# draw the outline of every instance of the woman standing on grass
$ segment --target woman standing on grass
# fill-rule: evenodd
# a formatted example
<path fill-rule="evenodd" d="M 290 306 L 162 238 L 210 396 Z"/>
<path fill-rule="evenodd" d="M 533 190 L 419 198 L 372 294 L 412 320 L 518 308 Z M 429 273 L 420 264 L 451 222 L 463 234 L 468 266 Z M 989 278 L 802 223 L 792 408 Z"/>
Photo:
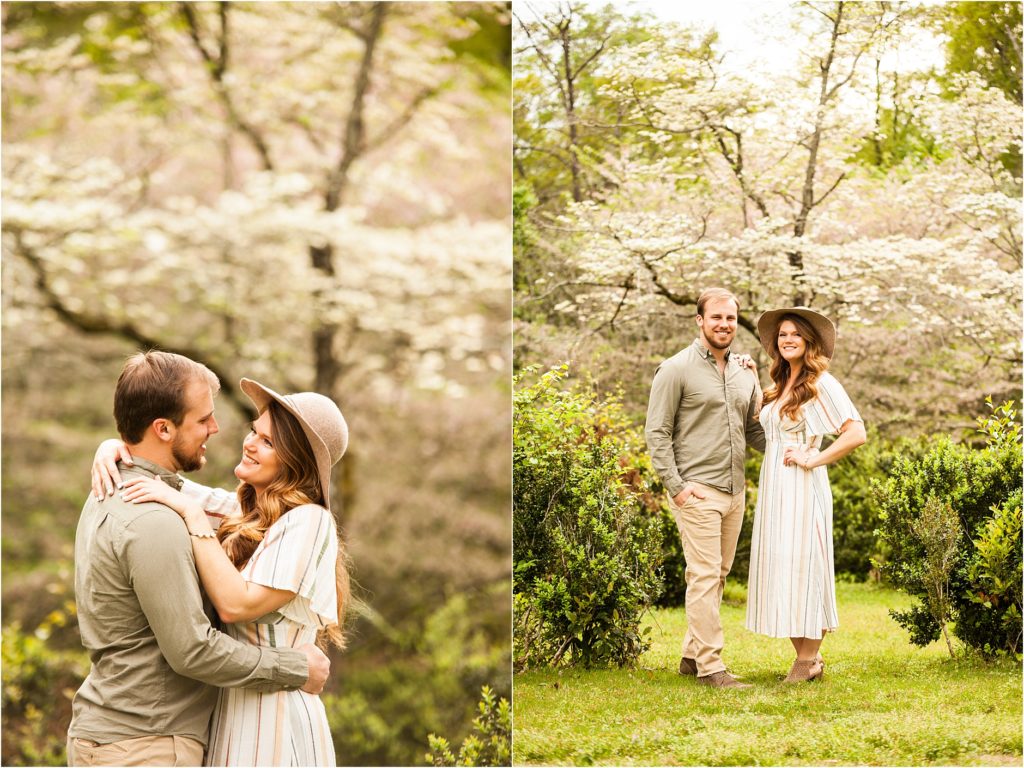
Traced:
<path fill-rule="evenodd" d="M 824 661 L 819 652 L 825 633 L 838 628 L 835 589 L 832 528 L 832 495 L 825 466 L 839 460 L 867 441 L 863 421 L 838 380 L 827 371 L 835 348 L 836 330 L 829 318 L 802 306 L 766 311 L 757 322 L 762 345 L 772 358 L 770 373 L 772 384 L 765 393 L 759 417 L 767 438 L 753 527 L 746 623 L 747 629 L 773 637 L 789 637 L 797 655 L 785 682 L 809 681 L 823 677 Z M 839 435 L 826 450 L 819 450 L 824 435 Z"/>
<path fill-rule="evenodd" d="M 317 640 L 343 647 L 342 622 L 349 600 L 349 579 L 329 502 L 331 469 L 347 449 L 348 427 L 337 405 L 327 397 L 309 392 L 282 396 L 252 380 L 242 378 L 241 387 L 260 412 L 242 446 L 242 457 L 233 472 L 240 482 L 236 494 L 186 481 L 179 492 L 158 478 L 131 478 L 124 483 L 123 499 L 137 503 L 157 501 L 181 514 L 192 540 L 196 567 L 204 588 L 224 624 L 224 632 L 239 641 L 262 646 L 297 646 Z M 324 707 L 319 697 L 299 690 L 267 692 L 238 688 L 222 688 L 213 714 L 206 766 L 335 766 L 335 753 Z M 120 478 L 116 465 L 118 458 L 130 463 L 131 457 L 122 442 L 110 439 L 101 445 L 93 466 L 94 490 L 98 496 Z"/>

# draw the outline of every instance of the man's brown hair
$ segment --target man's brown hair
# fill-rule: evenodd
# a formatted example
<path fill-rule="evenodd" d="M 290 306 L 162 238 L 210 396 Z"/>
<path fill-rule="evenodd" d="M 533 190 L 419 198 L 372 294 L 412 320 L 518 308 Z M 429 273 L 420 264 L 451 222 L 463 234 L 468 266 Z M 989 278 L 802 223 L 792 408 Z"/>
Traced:
<path fill-rule="evenodd" d="M 114 402 L 114 417 L 119 434 L 129 445 L 141 442 L 147 429 L 155 419 L 166 418 L 177 426 L 183 422 L 187 407 L 186 392 L 188 385 L 197 380 L 206 382 L 215 394 L 221 387 L 216 376 L 205 366 L 181 355 L 154 350 L 133 355 L 127 360 L 115 387 Z"/>
<path fill-rule="evenodd" d="M 697 302 L 697 315 L 703 316 L 708 302 L 726 299 L 732 300 L 735 303 L 738 315 L 740 308 L 740 303 L 737 297 L 731 292 L 726 289 L 718 287 L 712 287 L 704 290 L 700 295 Z"/>

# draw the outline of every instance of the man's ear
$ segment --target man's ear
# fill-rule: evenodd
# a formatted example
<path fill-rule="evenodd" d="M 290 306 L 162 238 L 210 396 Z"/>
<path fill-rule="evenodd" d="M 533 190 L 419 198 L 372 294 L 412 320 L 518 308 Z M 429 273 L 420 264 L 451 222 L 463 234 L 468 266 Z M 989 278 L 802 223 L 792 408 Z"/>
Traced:
<path fill-rule="evenodd" d="M 174 436 L 174 424 L 168 419 L 161 418 L 154 420 L 151 424 L 151 428 L 158 439 L 167 442 L 171 441 Z"/>

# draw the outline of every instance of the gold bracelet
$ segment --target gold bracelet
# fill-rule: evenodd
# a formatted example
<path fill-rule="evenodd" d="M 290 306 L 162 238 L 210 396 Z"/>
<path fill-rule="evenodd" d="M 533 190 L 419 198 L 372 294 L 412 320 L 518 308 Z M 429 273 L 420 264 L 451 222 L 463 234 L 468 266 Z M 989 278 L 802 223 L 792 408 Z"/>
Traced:
<path fill-rule="evenodd" d="M 189 532 L 189 536 L 204 539 L 212 539 L 216 538 L 215 532 L 211 531 L 208 531 L 200 533 Z"/>

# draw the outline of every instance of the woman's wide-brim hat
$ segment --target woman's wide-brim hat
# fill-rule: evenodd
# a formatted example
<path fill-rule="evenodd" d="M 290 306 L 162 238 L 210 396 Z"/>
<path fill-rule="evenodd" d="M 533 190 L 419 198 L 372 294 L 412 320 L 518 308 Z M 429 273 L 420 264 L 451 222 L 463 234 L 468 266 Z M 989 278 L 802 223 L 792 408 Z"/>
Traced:
<path fill-rule="evenodd" d="M 251 379 L 243 378 L 240 382 L 240 387 L 256 406 L 260 415 L 266 410 L 272 399 L 298 420 L 316 458 L 318 476 L 324 498 L 324 506 L 330 509 L 330 484 L 332 467 L 337 463 L 345 452 L 348 441 L 348 429 L 347 424 L 339 408 L 333 400 L 321 394 L 310 392 L 281 395 Z"/>
<path fill-rule="evenodd" d="M 761 343 L 770 356 L 775 357 L 775 339 L 783 317 L 787 315 L 796 315 L 809 323 L 820 340 L 824 356 L 831 359 L 834 353 L 837 333 L 835 325 L 829 318 L 807 307 L 797 306 L 766 311 L 759 318 L 757 322 L 757 328 Z"/>

